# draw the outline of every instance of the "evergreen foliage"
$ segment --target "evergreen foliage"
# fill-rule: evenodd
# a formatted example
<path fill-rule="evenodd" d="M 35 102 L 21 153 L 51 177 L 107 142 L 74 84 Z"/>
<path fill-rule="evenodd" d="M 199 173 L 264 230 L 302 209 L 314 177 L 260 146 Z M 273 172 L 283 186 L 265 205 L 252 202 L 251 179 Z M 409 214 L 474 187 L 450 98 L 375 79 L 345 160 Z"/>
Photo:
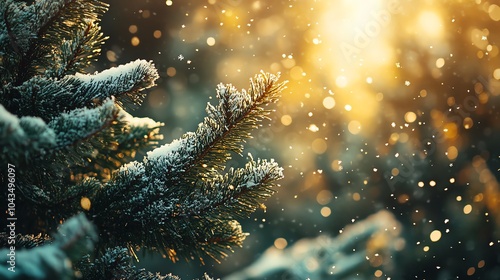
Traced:
<path fill-rule="evenodd" d="M 161 138 L 159 131 L 162 124 L 147 118 L 136 118 L 125 111 L 128 104 L 140 104 L 146 94 L 144 90 L 154 86 L 159 76 L 152 62 L 140 60 L 92 74 L 85 72 L 100 53 L 100 47 L 106 39 L 100 31 L 99 19 L 107 9 L 107 4 L 93 0 L 38 0 L 30 4 L 17 0 L 0 1 L 0 76 L 2 87 L 0 94 L 0 162 L 15 167 L 15 212 L 8 212 L 4 206 L 1 211 L 16 218 L 16 249 L 47 250 L 61 238 L 61 233 L 50 237 L 64 221 L 67 238 L 93 239 L 93 230 L 83 231 L 86 220 L 82 213 L 96 226 L 100 237 L 93 254 L 85 255 L 89 248 L 64 252 L 83 279 L 179 279 L 171 275 L 163 276 L 135 269 L 131 263 L 137 249 L 143 247 L 155 250 L 175 261 L 181 258 L 203 260 L 207 257 L 219 260 L 235 247 L 241 245 L 246 236 L 236 219 L 246 217 L 262 205 L 263 201 L 273 194 L 277 180 L 283 177 L 282 170 L 274 160 L 254 160 L 250 154 L 248 162 L 243 168 L 226 168 L 226 162 L 235 154 L 242 155 L 244 142 L 271 112 L 266 106 L 276 101 L 284 87 L 276 75 L 261 73 L 250 80 L 250 89 L 239 91 L 231 85 L 219 85 L 217 91 L 218 105 L 207 104 L 207 115 L 196 131 L 187 133 L 171 143 L 152 150 Z M 0 233 L 0 245 L 7 248 L 9 233 Z M 6 205 L 8 191 L 4 188 L 0 193 L 0 200 Z M 148 151 L 143 160 L 133 161 L 137 153 Z M 80 223 L 66 225 L 69 218 L 76 215 Z M 4 186 L 10 181 L 2 170 L 0 180 Z M 54 274 L 47 274 L 39 279 L 48 279 Z"/>
<path fill-rule="evenodd" d="M 381 210 L 365 219 L 349 225 L 339 235 L 334 238 L 324 234 L 314 238 L 304 238 L 297 241 L 291 246 L 281 250 L 273 246 L 269 248 L 251 265 L 239 271 L 225 277 L 225 280 L 276 279 L 372 279 L 376 271 L 393 271 L 396 262 L 393 257 L 405 242 L 402 236 L 403 229 L 401 224 L 392 213 L 386 210 Z"/>

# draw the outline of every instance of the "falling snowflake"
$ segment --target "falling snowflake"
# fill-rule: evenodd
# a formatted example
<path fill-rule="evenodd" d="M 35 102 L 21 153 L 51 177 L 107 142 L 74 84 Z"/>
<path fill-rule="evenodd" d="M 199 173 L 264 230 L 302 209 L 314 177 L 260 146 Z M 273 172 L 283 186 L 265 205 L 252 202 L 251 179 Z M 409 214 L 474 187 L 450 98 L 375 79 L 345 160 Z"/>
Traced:
<path fill-rule="evenodd" d="M 178 58 L 180 61 L 184 60 L 184 56 L 181 54 L 179 54 Z"/>

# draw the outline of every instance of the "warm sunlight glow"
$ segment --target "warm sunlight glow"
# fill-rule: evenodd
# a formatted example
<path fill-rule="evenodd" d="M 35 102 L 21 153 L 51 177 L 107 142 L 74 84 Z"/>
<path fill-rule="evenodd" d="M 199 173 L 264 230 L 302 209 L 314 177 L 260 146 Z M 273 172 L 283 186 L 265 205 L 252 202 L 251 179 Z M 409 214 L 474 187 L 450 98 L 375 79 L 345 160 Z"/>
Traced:
<path fill-rule="evenodd" d="M 433 37 L 433 38 L 441 36 L 443 31 L 443 24 L 441 19 L 439 15 L 436 13 L 432 11 L 423 11 L 418 18 L 418 22 L 419 32 L 422 32 L 421 37 Z"/>

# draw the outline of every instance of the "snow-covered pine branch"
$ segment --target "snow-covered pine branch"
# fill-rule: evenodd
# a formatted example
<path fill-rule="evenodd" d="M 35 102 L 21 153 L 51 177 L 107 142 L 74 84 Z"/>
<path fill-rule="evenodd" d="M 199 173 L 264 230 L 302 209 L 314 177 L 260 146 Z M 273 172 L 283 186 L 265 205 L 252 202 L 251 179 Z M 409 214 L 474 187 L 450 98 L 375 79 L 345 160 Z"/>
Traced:
<path fill-rule="evenodd" d="M 85 107 L 92 107 L 95 103 L 99 104 L 106 99 L 113 96 L 119 101 L 121 100 L 133 103 L 141 103 L 143 96 L 141 91 L 155 85 L 155 81 L 158 77 L 157 71 L 152 63 L 144 60 L 136 60 L 136 61 L 105 70 L 99 73 L 91 74 L 78 74 L 65 76 L 61 79 L 56 79 L 37 76 L 25 82 L 21 85 L 11 89 L 11 94 L 12 98 L 7 103 L 9 107 L 17 109 L 13 113 L 20 115 L 34 115 L 42 118 L 47 121 L 64 112 L 75 109 Z"/>
<path fill-rule="evenodd" d="M 2 264 L 7 263 L 12 260 L 9 255 L 14 243 L 17 248 L 17 252 L 13 251 L 15 255 L 14 260 L 16 264 L 13 270 L 3 269 L 4 267 L 0 270 L 0 279 L 9 280 L 44 279 L 52 279 L 69 280 L 74 279 L 75 273 L 72 267 L 72 263 L 80 260 L 84 254 L 91 253 L 98 238 L 94 225 L 90 223 L 83 213 L 81 213 L 69 219 L 63 224 L 59 228 L 53 237 L 53 242 L 49 242 L 44 238 L 40 238 L 40 236 L 26 236 L 16 235 L 14 239 L 15 243 L 9 242 L 9 246 L 2 246 L 0 250 L 0 260 Z M 36 247 L 30 246 L 36 244 Z"/>
<path fill-rule="evenodd" d="M 102 131 L 108 126 L 112 126 L 114 122 L 118 121 L 118 113 L 119 109 L 116 107 L 113 99 L 109 99 L 102 104 L 102 105 L 95 108 L 80 108 L 61 114 L 52 120 L 48 125 L 56 132 L 57 138 L 57 147 L 67 147 L 73 145 L 79 141 L 83 141 Z"/>
<path fill-rule="evenodd" d="M 75 54 L 60 53 L 66 57 L 59 57 L 53 55 L 55 49 L 65 48 L 65 41 L 70 40 L 77 30 L 85 30 L 99 21 L 99 17 L 107 10 L 108 5 L 100 1 L 94 0 L 39 0 L 30 5 L 20 1 L 6 0 L 0 2 L 0 26 L 0 54 L 3 60 L 0 69 L 0 75 L 4 81 L 18 85 L 37 74 L 43 74 L 47 69 L 50 76 L 54 73 L 60 73 L 62 66 L 56 64 L 69 60 L 73 60 L 79 55 L 76 53 L 94 52 L 92 56 L 86 59 L 91 59 L 100 52 L 99 47 L 102 43 L 103 39 L 101 35 L 95 34 L 95 30 L 87 30 L 84 40 L 79 41 L 81 47 L 75 47 Z M 69 71 L 77 69 L 67 65 Z M 58 69 L 55 72 L 49 69 Z"/>
<path fill-rule="evenodd" d="M 201 215 L 222 219 L 230 219 L 246 217 L 262 205 L 260 203 L 270 197 L 275 191 L 276 181 L 283 177 L 282 168 L 273 160 L 256 160 L 251 159 L 243 168 L 231 168 L 224 174 L 198 182 L 196 192 L 192 199 L 181 202 L 178 208 L 180 216 L 191 217 L 197 217 Z"/>
<path fill-rule="evenodd" d="M 278 83 L 279 76 L 271 74 L 261 73 L 250 80 L 251 88 L 247 91 L 238 92 L 232 85 L 219 85 L 217 89 L 217 95 L 219 103 L 216 107 L 209 103 L 206 108 L 207 116 L 195 132 L 186 133 L 179 141 L 164 145 L 148 153 L 146 164 L 151 166 L 150 168 L 158 173 L 155 177 L 166 182 L 175 178 L 180 174 L 189 181 L 196 181 L 210 170 L 220 170 L 224 168 L 225 162 L 231 158 L 230 152 L 241 154 L 244 142 L 251 137 L 250 132 L 259 126 L 261 121 L 271 112 L 263 107 L 277 101 L 280 93 L 285 88 L 285 83 Z"/>
<path fill-rule="evenodd" d="M 367 273 L 365 278 L 359 274 L 359 267 L 367 267 L 371 270 L 381 269 L 389 276 L 394 264 L 393 256 L 402 248 L 404 240 L 401 236 L 403 231 L 403 227 L 393 214 L 386 210 L 382 210 L 356 223 L 346 226 L 342 233 L 335 237 L 331 237 L 327 235 L 321 235 L 315 238 L 304 238 L 297 241 L 286 249 L 282 250 L 272 246 L 265 251 L 260 258 L 246 268 L 225 277 L 226 280 L 274 279 L 280 277 L 286 279 L 373 279 L 373 273 Z"/>
<path fill-rule="evenodd" d="M 131 265 L 132 260 L 127 248 L 119 247 L 113 247 L 115 248 L 110 248 L 101 256 L 93 260 L 88 259 L 87 261 L 91 262 L 89 269 L 85 270 L 82 275 L 84 279 L 116 279 L 139 280 L 180 280 L 180 278 L 170 274 L 163 276 L 158 273 L 154 273 L 148 272 L 143 269 L 137 269 L 135 266 Z"/>
<path fill-rule="evenodd" d="M 87 26 L 83 26 L 79 29 L 74 31 L 70 38 L 64 39 L 60 43 L 60 47 L 55 50 L 52 50 L 52 63 L 44 63 L 44 74 L 49 77 L 60 78 L 65 75 L 79 73 L 85 73 L 85 70 L 90 66 L 92 61 L 97 59 L 100 53 L 100 49 L 107 37 L 103 37 L 100 26 L 90 21 Z M 43 55 L 41 59 L 46 58 Z"/>
<path fill-rule="evenodd" d="M 2 162 L 16 163 L 25 159 L 29 158 L 34 155 L 41 155 L 45 154 L 47 150 L 53 149 L 57 145 L 56 134 L 41 118 L 28 116 L 20 118 L 10 113 L 0 104 L 0 158 Z"/>
<path fill-rule="evenodd" d="M 36 39 L 36 35 L 50 23 L 53 19 L 69 1 L 67 0 L 54 0 L 36 1 L 31 5 L 27 5 L 23 2 L 11 0 L 4 0 L 0 5 L 0 10 L 2 13 L 4 20 L 1 21 L 0 26 L 2 31 L 0 38 L 0 46 L 11 46 L 17 53 L 24 55 L 32 46 L 32 42 Z"/>
<path fill-rule="evenodd" d="M 277 83 L 278 77 L 271 74 L 262 73 L 251 80 L 251 88 L 247 91 L 239 92 L 230 85 L 219 85 L 217 96 L 219 100 L 218 106 L 208 105 L 207 110 L 208 115 L 198 127 L 197 131 L 187 133 L 180 138 L 148 153 L 143 162 L 133 162 L 123 166 L 103 189 L 99 191 L 93 200 L 94 206 L 91 210 L 97 224 L 108 233 L 107 237 L 110 244 L 130 244 L 130 250 L 134 250 L 135 245 L 158 249 L 175 261 L 178 255 L 202 260 L 205 255 L 218 259 L 225 256 L 225 252 L 232 247 L 240 245 L 245 236 L 234 218 L 246 216 L 254 211 L 274 192 L 272 188 L 283 175 L 282 170 L 275 161 L 251 161 L 243 169 L 231 169 L 225 174 L 221 174 L 232 152 L 241 153 L 243 147 L 241 143 L 250 137 L 250 131 L 258 127 L 261 121 L 266 118 L 269 110 L 263 108 L 276 100 L 285 83 Z"/>
<path fill-rule="evenodd" d="M 92 74 L 86 74 L 87 68 L 100 53 L 100 47 L 105 40 L 98 25 L 100 16 L 107 10 L 107 4 L 96 0 L 37 0 L 28 5 L 22 0 L 0 0 L 0 158 L 1 162 L 7 162 L 16 167 L 16 206 L 24 211 L 15 212 L 20 223 L 15 227 L 19 232 L 30 233 L 27 244 L 42 252 L 73 255 L 75 259 L 86 253 L 86 248 L 66 249 L 77 243 L 81 236 L 75 231 L 66 231 L 63 251 L 38 246 L 46 241 L 39 238 L 55 231 L 61 222 L 82 211 L 98 226 L 100 234 L 97 259 L 86 258 L 66 270 L 80 269 L 84 279 L 178 279 L 172 275 L 163 276 L 136 269 L 130 262 L 138 245 L 160 251 L 174 261 L 182 257 L 189 259 L 222 258 L 236 246 L 240 246 L 246 235 L 235 218 L 244 217 L 257 209 L 274 191 L 278 179 L 283 178 L 282 170 L 274 161 L 252 160 L 243 168 L 230 169 L 224 173 L 226 163 L 233 153 L 242 154 L 244 143 L 270 112 L 265 106 L 276 101 L 284 86 L 275 75 L 262 73 L 252 79 L 249 90 L 240 92 L 230 85 L 219 85 L 217 91 L 218 105 L 207 104 L 207 116 L 195 132 L 186 133 L 183 137 L 149 153 L 142 162 L 131 161 L 137 152 L 157 143 L 161 124 L 148 118 L 135 118 L 125 111 L 122 103 L 140 104 L 144 98 L 143 90 L 153 86 L 159 75 L 152 62 L 140 60 Z M 23 268 L 27 272 L 51 268 L 37 263 L 34 269 Z M 0 244 L 7 244 L 8 235 L 0 232 Z M 10 179 L 0 172 L 0 183 L 5 183 Z M 0 191 L 0 200 L 6 200 L 7 194 Z M 49 274 L 46 279 L 63 278 Z"/>

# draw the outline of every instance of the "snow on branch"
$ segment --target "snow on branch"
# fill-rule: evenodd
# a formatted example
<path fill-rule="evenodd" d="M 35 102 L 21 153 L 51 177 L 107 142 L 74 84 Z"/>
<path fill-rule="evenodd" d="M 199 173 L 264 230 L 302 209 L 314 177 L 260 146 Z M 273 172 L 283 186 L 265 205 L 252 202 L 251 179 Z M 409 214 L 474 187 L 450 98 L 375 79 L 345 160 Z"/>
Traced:
<path fill-rule="evenodd" d="M 384 209 L 361 221 L 347 226 L 340 235 L 334 238 L 324 235 L 314 238 L 305 238 L 298 241 L 290 247 L 283 250 L 272 247 L 266 250 L 262 256 L 247 268 L 225 277 L 226 280 L 262 279 L 278 275 L 290 279 L 331 279 L 346 279 L 359 278 L 359 266 L 372 267 L 373 271 L 367 273 L 366 278 L 361 277 L 360 279 L 372 279 L 374 270 L 381 264 L 384 268 L 384 272 L 389 275 L 393 264 L 393 256 L 403 248 L 405 240 L 401 237 L 403 227 L 392 214 Z"/>
<path fill-rule="evenodd" d="M 74 279 L 75 272 L 72 264 L 79 260 L 85 255 L 93 251 L 96 242 L 98 237 L 94 225 L 89 222 L 83 214 L 79 214 L 69 219 L 62 225 L 54 236 L 54 242 L 46 245 L 38 246 L 28 250 L 24 249 L 15 252 L 15 270 L 14 272 L 1 265 L 0 275 L 0 279 L 10 280 L 33 279 L 47 280 L 52 279 L 58 279 L 67 280 Z M 0 260 L 2 264 L 8 263 L 10 259 L 9 252 L 10 246 L 0 250 Z"/>
<path fill-rule="evenodd" d="M 69 39 L 64 38 L 58 43 L 59 47 L 55 49 L 47 47 L 43 50 L 50 55 L 41 56 L 39 63 L 45 66 L 37 69 L 38 73 L 43 74 L 49 77 L 60 78 L 67 74 L 84 73 L 86 68 L 90 66 L 92 61 L 96 59 L 100 55 L 101 47 L 106 39 L 101 32 L 100 26 L 94 23 L 90 22 L 85 26 L 83 26 L 78 29 L 74 30 L 72 35 Z M 49 58 L 50 62 L 45 61 Z"/>
<path fill-rule="evenodd" d="M 57 135 L 57 147 L 60 148 L 72 145 L 78 141 L 82 141 L 102 131 L 117 121 L 118 115 L 118 109 L 115 105 L 113 99 L 110 99 L 98 107 L 89 109 L 85 108 L 76 109 L 67 113 L 62 114 L 49 123 L 49 127 L 53 128 Z"/>
<path fill-rule="evenodd" d="M 208 115 L 198 127 L 197 131 L 187 133 L 180 138 L 148 153 L 143 162 L 132 162 L 123 166 L 115 173 L 113 177 L 94 197 L 91 212 L 100 228 L 109 233 L 106 237 L 109 244 L 130 244 L 129 250 L 134 251 L 135 246 L 144 246 L 158 250 L 173 260 L 177 260 L 179 256 L 203 260 L 204 255 L 217 259 L 225 256 L 227 251 L 236 246 L 240 246 L 245 236 L 238 223 L 233 219 L 244 217 L 255 211 L 274 191 L 275 182 L 283 177 L 282 170 L 275 161 L 259 160 L 255 161 L 251 158 L 244 168 L 230 169 L 224 175 L 225 163 L 231 152 L 241 153 L 243 149 L 242 143 L 270 112 L 263 107 L 276 101 L 280 92 L 284 87 L 284 83 L 277 83 L 278 76 L 262 73 L 251 80 L 251 88 L 247 91 L 238 92 L 231 85 L 219 86 L 217 96 L 219 100 L 218 106 L 208 105 L 207 110 Z"/>
<path fill-rule="evenodd" d="M 12 47 L 17 53 L 24 54 L 32 47 L 32 43 L 39 35 L 43 34 L 44 30 L 55 20 L 63 21 L 71 16 L 73 24 L 79 21 L 75 17 L 75 15 L 80 15 L 82 11 L 86 11 L 86 18 L 96 20 L 107 9 L 107 5 L 100 1 L 94 0 L 40 0 L 36 1 L 31 5 L 27 5 L 24 2 L 11 0 L 3 0 L 0 4 L 0 12 L 3 16 L 0 20 L 0 46 L 7 47 Z M 85 21 L 81 16 L 80 22 Z"/>
<path fill-rule="evenodd" d="M 56 146 L 56 133 L 41 119 L 37 117 L 22 117 L 20 118 L 10 113 L 0 104 L 0 154 L 3 162 L 7 162 L 16 163 L 24 160 L 34 155 L 42 155 Z"/>
<path fill-rule="evenodd" d="M 119 111 L 119 117 L 120 121 L 126 123 L 126 126 L 116 135 L 116 139 L 118 146 L 116 150 L 123 155 L 131 158 L 132 159 L 137 151 L 141 151 L 145 148 L 155 147 L 158 143 L 157 141 L 163 139 L 163 136 L 160 132 L 160 127 L 164 125 L 163 123 L 155 121 L 146 117 L 141 118 L 137 117 L 133 117 L 123 109 Z"/>
<path fill-rule="evenodd" d="M 57 144 L 53 152 L 60 151 L 66 148 L 72 148 L 68 152 L 75 156 L 70 157 L 59 153 L 56 155 L 64 157 L 60 159 L 71 165 L 72 174 L 82 179 L 87 174 L 104 178 L 109 178 L 112 172 L 135 157 L 136 153 L 156 145 L 158 140 L 162 139 L 159 129 L 163 124 L 148 118 L 137 118 L 132 116 L 114 102 L 114 98 L 111 98 L 96 108 L 80 108 L 61 114 L 48 124 L 57 133 Z M 96 154 L 96 150 L 101 151 Z M 86 160 L 77 160 L 82 158 Z"/>
<path fill-rule="evenodd" d="M 261 121 L 266 118 L 270 111 L 265 109 L 266 105 L 276 102 L 280 93 L 284 88 L 285 83 L 278 83 L 279 76 L 265 73 L 261 73 L 251 80 L 251 88 L 247 91 L 238 92 L 232 85 L 219 85 L 217 92 L 219 103 L 216 107 L 208 103 L 206 110 L 208 116 L 200 123 L 196 132 L 188 132 L 179 140 L 156 149 L 148 153 L 147 162 L 153 170 L 158 170 L 156 177 L 162 181 L 167 181 L 173 177 L 177 177 L 177 173 L 186 173 L 185 177 L 193 179 L 211 169 L 222 170 L 226 161 L 231 158 L 230 152 L 241 154 L 245 140 L 251 137 L 250 131 L 259 127 Z"/>
<path fill-rule="evenodd" d="M 177 277 L 170 274 L 163 276 L 158 273 L 153 274 L 142 269 L 138 269 L 131 264 L 132 261 L 127 248 L 119 247 L 108 248 L 103 255 L 93 261 L 87 269 L 83 273 L 83 279 L 120 279 L 143 280 L 181 280 Z"/>
<path fill-rule="evenodd" d="M 262 206 L 261 202 L 270 197 L 275 191 L 272 187 L 276 186 L 275 182 L 283 178 L 282 168 L 274 161 L 260 160 L 254 161 L 251 159 L 244 168 L 229 169 L 227 173 L 204 181 L 199 182 L 199 192 L 190 199 L 180 203 L 179 209 L 182 211 L 176 215 L 185 216 L 197 216 L 201 215 L 217 217 L 221 219 L 228 218 L 239 218 L 246 217 L 258 208 Z"/>
<path fill-rule="evenodd" d="M 120 100 L 128 100 L 134 103 L 139 103 L 142 99 L 143 95 L 139 93 L 143 90 L 155 85 L 155 81 L 158 77 L 158 73 L 152 62 L 141 60 L 137 60 L 126 64 L 105 70 L 99 73 L 91 74 L 81 74 L 69 75 L 59 80 L 42 77 L 34 77 L 15 89 L 19 92 L 20 98 L 16 102 L 21 111 L 21 115 L 33 114 L 42 117 L 46 120 L 50 120 L 59 114 L 66 111 L 89 106 L 92 106 L 95 102 L 100 103 L 104 100 L 113 96 Z"/>
<path fill-rule="evenodd" d="M 153 243 L 163 239 L 163 245 L 169 248 L 170 256 L 173 260 L 177 260 L 177 255 L 187 255 L 202 260 L 203 256 L 202 252 L 217 260 L 228 255 L 224 252 L 229 248 L 240 246 L 246 236 L 239 225 L 234 219 L 247 217 L 258 208 L 263 206 L 263 202 L 275 192 L 276 181 L 283 177 L 282 168 L 274 161 L 259 160 L 255 161 L 250 160 L 244 168 L 235 169 L 231 168 L 226 174 L 200 181 L 191 194 L 182 196 L 179 192 L 163 190 L 161 197 L 133 210 L 134 214 L 134 220 L 140 221 L 156 234 Z M 147 187 L 137 196 L 128 201 L 129 205 L 141 203 L 140 199 L 150 195 L 154 187 Z M 132 172 L 138 171 L 141 166 L 136 163 L 132 166 Z M 144 243 L 148 246 L 156 246 L 146 239 Z M 175 236 L 183 236 L 179 241 Z"/>
<path fill-rule="evenodd" d="M 33 5 L 28 6 L 23 2 L 11 0 L 4 0 L 0 5 L 0 11 L 3 16 L 0 22 L 1 33 L 0 40 L 0 45 L 5 47 L 9 46 L 13 47 L 15 51 L 23 54 L 27 52 L 31 45 L 30 43 L 44 26 L 48 24 L 50 21 L 61 9 L 70 0 L 53 0 L 35 1 Z"/>

